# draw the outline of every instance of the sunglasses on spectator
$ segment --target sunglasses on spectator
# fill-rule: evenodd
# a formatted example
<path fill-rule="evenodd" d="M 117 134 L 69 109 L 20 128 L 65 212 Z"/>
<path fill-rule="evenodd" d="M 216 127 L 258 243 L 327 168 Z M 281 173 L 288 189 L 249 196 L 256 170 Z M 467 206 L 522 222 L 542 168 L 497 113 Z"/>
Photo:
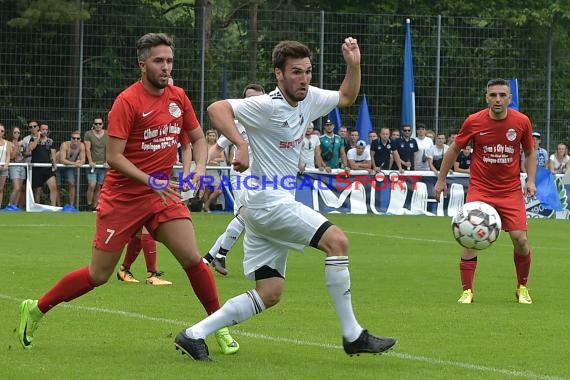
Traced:
<path fill-rule="evenodd" d="M 411 130 L 409 129 L 404 129 L 403 132 L 411 132 Z"/>
<path fill-rule="evenodd" d="M 20 131 L 13 131 L 13 134 L 20 134 Z"/>
<path fill-rule="evenodd" d="M 71 137 L 72 140 L 79 140 L 82 138 L 78 137 Z"/>
<path fill-rule="evenodd" d="M 36 124 L 37 125 L 29 125 L 29 128 L 36 128 L 40 126 Z"/>
<path fill-rule="evenodd" d="M 95 125 L 103 125 L 103 123 L 92 123 Z"/>

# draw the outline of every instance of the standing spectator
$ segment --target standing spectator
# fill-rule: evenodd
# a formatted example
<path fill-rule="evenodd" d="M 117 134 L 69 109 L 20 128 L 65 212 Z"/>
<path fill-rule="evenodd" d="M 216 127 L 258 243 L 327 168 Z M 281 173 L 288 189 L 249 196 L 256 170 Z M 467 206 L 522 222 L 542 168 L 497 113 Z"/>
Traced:
<path fill-rule="evenodd" d="M 559 143 L 557 146 L 557 150 L 556 153 L 551 155 L 549 159 L 548 165 L 552 173 L 557 174 L 566 174 L 566 173 L 570 167 L 570 157 L 568 154 L 568 149 L 567 145 L 563 143 Z"/>
<path fill-rule="evenodd" d="M 378 134 L 374 131 L 370 131 L 368 134 L 368 138 L 367 145 L 369 150 L 370 144 L 371 146 L 372 141 L 376 140 L 378 138 Z"/>
<path fill-rule="evenodd" d="M 371 161 L 370 151 L 366 149 L 367 143 L 363 140 L 359 140 L 356 144 L 356 148 L 351 148 L 347 153 L 347 158 L 350 170 L 367 170 L 371 174 L 374 172 Z"/>
<path fill-rule="evenodd" d="M 467 117 L 455 141 L 450 147 L 444 158 L 434 190 L 436 199 L 440 199 L 441 194 L 447 195 L 447 184 L 446 177 L 462 148 L 471 140 L 474 145 L 473 157 L 471 163 L 469 185 L 466 202 L 483 201 L 494 207 L 500 215 L 503 229 L 508 232 L 513 248 L 513 256 L 517 280 L 515 295 L 520 304 L 532 304 L 527 284 L 531 266 L 531 251 L 527 234 L 528 226 L 524 196 L 536 196 L 535 178 L 536 174 L 536 151 L 533 147 L 532 126 L 528 116 L 508 107 L 512 97 L 508 80 L 494 79 L 487 82 L 486 100 L 489 107 Z M 469 304 L 474 301 L 474 278 L 477 265 L 477 250 L 463 249 L 459 265 L 462 290 L 458 303 Z M 521 146 L 528 158 L 526 165 L 527 179 L 523 192 L 521 192 L 520 172 L 519 168 L 520 164 Z"/>
<path fill-rule="evenodd" d="M 344 140 L 345 142 L 348 138 L 348 130 L 346 126 L 340 126 L 338 130 L 338 135 L 342 137 Z M 327 122 L 330 122 L 330 120 L 327 120 Z"/>
<path fill-rule="evenodd" d="M 353 148 L 356 148 L 357 143 L 359 140 L 359 133 L 356 129 L 352 128 L 349 128 L 349 137 L 347 141 L 346 139 L 345 146 L 345 152 Z"/>
<path fill-rule="evenodd" d="M 396 128 L 395 128 L 391 130 L 390 134 L 390 138 L 393 145 L 399 138 L 400 140 L 400 130 Z"/>
<path fill-rule="evenodd" d="M 454 142 L 457 135 L 457 133 L 455 132 L 451 132 L 447 140 L 447 145 L 449 146 Z"/>
<path fill-rule="evenodd" d="M 346 171 L 348 168 L 346 157 L 346 153 L 344 149 L 344 141 L 341 136 L 334 134 L 334 125 L 330 120 L 326 120 L 324 127 L 324 133 L 320 138 L 321 155 L 325 165 L 325 170 L 329 172 L 332 169 L 338 169 L 342 166 Z"/>
<path fill-rule="evenodd" d="M 453 171 L 458 173 L 462 173 L 469 174 L 470 172 L 472 149 L 470 142 L 467 142 L 465 147 L 461 151 L 458 156 L 456 162 L 455 160 Z"/>
<path fill-rule="evenodd" d="M 73 212 L 77 210 L 75 206 L 77 175 L 79 169 L 85 162 L 85 146 L 83 142 L 81 142 L 81 136 L 79 131 L 75 131 L 71 133 L 71 140 L 63 142 L 60 147 L 60 156 L 59 161 L 68 167 L 62 168 L 63 179 L 68 183 L 68 193 L 69 203 L 63 207 L 63 211 Z"/>
<path fill-rule="evenodd" d="M 314 127 L 312 121 L 306 129 L 301 149 L 301 153 L 299 163 L 299 171 L 303 172 L 307 169 L 315 169 L 317 168 L 322 171 L 325 167 L 321 156 L 320 141 L 319 137 L 315 136 L 313 132 Z"/>
<path fill-rule="evenodd" d="M 380 131 L 380 137 L 371 142 L 370 149 L 371 158 L 372 164 L 372 168 L 376 171 L 384 170 L 388 170 L 391 168 L 393 160 L 392 153 L 392 142 L 389 137 L 390 137 L 390 133 L 389 128 L 383 127 Z"/>
<path fill-rule="evenodd" d="M 437 175 L 439 170 L 440 170 L 444 155 L 447 151 L 449 147 L 445 142 L 446 141 L 446 137 L 444 133 L 438 133 L 436 137 L 436 141 L 435 145 L 431 146 L 426 153 L 426 159 L 429 165 L 431 171 L 432 171 Z"/>
<path fill-rule="evenodd" d="M 32 187 L 34 191 L 35 203 L 41 203 L 41 194 L 44 185 L 47 184 L 50 194 L 50 202 L 52 206 L 57 206 L 58 194 L 57 184 L 55 176 L 56 162 L 56 151 L 54 147 L 54 141 L 48 137 L 49 133 L 49 126 L 44 123 L 40 125 L 39 134 L 30 140 L 27 150 L 32 157 L 31 162 L 34 163 L 52 164 L 52 167 L 34 167 L 31 172 L 32 178 Z"/>
<path fill-rule="evenodd" d="M 539 167 L 548 168 L 547 161 L 548 163 L 549 155 L 545 148 L 540 147 L 541 139 L 541 133 L 536 131 L 532 133 L 534 145 L 534 149 L 536 154 L 536 163 Z M 525 160 L 526 160 L 524 152 L 521 156 L 521 172 L 527 173 L 526 168 Z"/>
<path fill-rule="evenodd" d="M 207 169 L 206 174 L 210 180 L 208 184 L 204 186 L 202 197 L 204 202 L 203 209 L 206 212 L 211 212 L 212 204 L 216 202 L 218 198 L 222 193 L 220 171 L 219 169 Z M 206 131 L 206 140 L 208 147 L 208 159 L 207 166 L 225 166 L 227 162 L 227 159 L 225 151 L 218 151 L 216 142 L 218 139 L 218 134 L 216 130 L 212 129 Z"/>
<path fill-rule="evenodd" d="M 197 243 L 188 208 L 181 201 L 178 185 L 170 182 L 161 176 L 151 177 L 151 173 L 170 173 L 176 159 L 178 141 L 185 145 L 192 143 L 197 167 L 193 178 L 194 184 L 204 175 L 206 160 L 206 143 L 191 102 L 182 88 L 167 85 L 173 63 L 173 42 L 166 34 L 148 33 L 137 41 L 137 55 L 141 78 L 117 96 L 109 113 L 109 139 L 107 147 L 107 160 L 112 169 L 104 183 L 99 202 L 90 264 L 67 274 L 50 290 L 37 300 L 24 300 L 20 306 L 20 324 L 18 330 L 19 341 L 26 348 L 31 348 L 36 330 L 43 316 L 62 302 L 68 302 L 84 295 L 107 282 L 118 262 L 124 247 L 129 239 L 144 226 L 159 241 L 169 248 L 182 267 L 196 295 L 208 315 L 214 313 L 220 306 L 212 272 L 199 256 Z M 216 333 L 217 341 L 226 355 L 238 352 L 239 346 L 224 327 Z M 190 175 L 189 163 L 185 159 L 184 176 Z M 164 128 L 168 126 L 179 126 L 176 128 Z"/>
<path fill-rule="evenodd" d="M 396 342 L 393 338 L 377 338 L 359 325 L 352 308 L 347 237 L 341 229 L 333 225 L 323 215 L 295 200 L 294 190 L 280 188 L 248 191 L 248 203 L 246 211 L 246 234 L 244 240 L 244 271 L 250 280 L 256 280 L 255 288 L 228 300 L 219 311 L 179 333 L 174 344 L 197 360 L 211 361 L 204 339 L 218 328 L 242 322 L 277 304 L 284 290 L 288 249 L 302 250 L 309 245 L 327 253 L 324 261 L 326 284 L 342 326 L 344 350 L 346 354 L 379 353 L 389 350 Z M 270 94 L 244 99 L 219 100 L 208 107 L 208 115 L 215 126 L 238 147 L 234 165 L 240 172 L 248 168 L 247 144 L 234 126 L 234 117 L 245 126 L 254 159 L 251 175 L 261 178 L 272 178 L 296 175 L 300 151 L 300 142 L 308 124 L 320 115 L 326 114 L 338 105 L 342 107 L 352 104 L 358 95 L 360 84 L 360 54 L 356 40 L 348 36 L 341 48 L 347 65 L 347 72 L 339 91 L 327 91 L 310 85 L 312 71 L 311 54 L 307 46 L 295 41 L 282 41 L 273 50 L 273 66 L 278 85 Z M 289 127 L 282 128 L 286 121 Z"/>
<path fill-rule="evenodd" d="M 417 143 L 415 139 L 411 137 L 411 125 L 403 125 L 402 130 L 403 136 L 396 141 L 392 146 L 392 150 L 395 162 L 398 170 L 402 173 L 406 170 L 414 170 L 414 163 L 415 163 L 418 150 Z"/>
<path fill-rule="evenodd" d="M 418 123 L 416 130 L 417 135 L 415 138 L 417 145 L 418 152 L 415 156 L 414 169 L 412 170 L 422 171 L 426 171 L 431 170 L 429 164 L 427 160 L 427 153 L 434 144 L 434 140 L 426 135 L 426 127 L 423 123 Z"/>
<path fill-rule="evenodd" d="M 102 186 L 107 172 L 106 147 L 108 136 L 107 131 L 103 129 L 103 120 L 100 116 L 93 119 L 92 129 L 86 132 L 84 136 L 85 149 L 87 162 L 90 167 L 87 173 L 87 179 L 88 185 L 86 199 L 87 197 L 87 211 L 95 211 Z M 104 167 L 96 167 L 96 165 L 102 166 Z"/>
<path fill-rule="evenodd" d="M 0 125 L 0 209 L 3 202 L 3 197 L 5 184 L 8 177 L 9 171 L 9 164 L 11 160 L 12 145 L 9 141 L 4 139 L 5 127 L 1 122 Z"/>
<path fill-rule="evenodd" d="M 26 167 L 13 165 L 9 167 L 9 173 L 12 185 L 12 191 L 10 195 L 8 204 L 4 211 L 20 211 L 20 198 L 23 193 L 23 187 L 26 176 Z M 11 163 L 25 163 L 25 155 L 24 157 L 25 150 L 24 145 L 22 140 L 20 140 L 21 134 L 20 128 L 16 126 L 12 128 L 10 141 L 11 143 Z"/>
<path fill-rule="evenodd" d="M 39 128 L 40 126 L 38 121 L 33 119 L 28 122 L 29 134 L 22 139 L 23 146 L 24 150 L 25 162 L 30 163 L 31 163 L 31 154 L 28 149 L 28 146 L 32 138 L 37 137 L 39 134 Z"/>
<path fill-rule="evenodd" d="M 425 136 L 431 139 L 434 144 L 436 138 L 436 134 L 434 130 L 430 129 L 426 129 Z"/>

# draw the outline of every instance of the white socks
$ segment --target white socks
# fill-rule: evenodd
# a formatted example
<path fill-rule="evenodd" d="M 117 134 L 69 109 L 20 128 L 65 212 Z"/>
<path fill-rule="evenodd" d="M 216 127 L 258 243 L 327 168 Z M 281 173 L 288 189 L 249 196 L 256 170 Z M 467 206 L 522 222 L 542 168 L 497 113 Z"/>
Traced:
<path fill-rule="evenodd" d="M 265 306 L 256 290 L 253 289 L 242 294 L 230 299 L 218 310 L 203 320 L 185 330 L 187 336 L 194 339 L 203 339 L 210 334 L 224 327 L 234 325 L 242 322 L 265 310 Z"/>
<path fill-rule="evenodd" d="M 350 342 L 357 340 L 363 329 L 358 323 L 354 315 L 351 299 L 350 282 L 350 276 L 348 268 L 349 261 L 347 256 L 332 256 L 325 259 L 325 269 L 326 283 L 329 293 L 333 300 L 337 314 L 340 320 L 344 337 Z"/>

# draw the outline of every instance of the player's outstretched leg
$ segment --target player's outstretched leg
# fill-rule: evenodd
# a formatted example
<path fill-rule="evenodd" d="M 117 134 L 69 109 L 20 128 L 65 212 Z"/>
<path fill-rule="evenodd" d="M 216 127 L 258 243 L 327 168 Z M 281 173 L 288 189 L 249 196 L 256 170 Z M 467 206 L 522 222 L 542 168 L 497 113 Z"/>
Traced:
<path fill-rule="evenodd" d="M 23 301 L 20 305 L 20 321 L 18 331 L 18 337 L 20 342 L 24 348 L 28 349 L 32 348 L 32 343 L 34 338 L 34 334 L 37 329 L 43 313 L 37 308 L 37 300 L 32 300 L 28 299 Z"/>

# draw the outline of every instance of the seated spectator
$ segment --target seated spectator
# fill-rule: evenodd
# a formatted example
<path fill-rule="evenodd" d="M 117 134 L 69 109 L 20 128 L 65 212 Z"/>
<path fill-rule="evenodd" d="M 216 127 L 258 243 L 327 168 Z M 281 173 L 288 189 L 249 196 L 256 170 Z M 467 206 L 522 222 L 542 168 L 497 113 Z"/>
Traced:
<path fill-rule="evenodd" d="M 453 171 L 459 173 L 463 173 L 470 174 L 470 169 L 472 149 L 471 144 L 467 144 L 464 149 L 462 149 L 457 158 L 456 162 L 454 163 L 454 167 Z"/>
<path fill-rule="evenodd" d="M 563 143 L 559 143 L 557 146 L 557 150 L 556 153 L 551 155 L 548 162 L 548 166 L 552 173 L 557 174 L 566 174 L 570 167 L 570 157 L 568 154 L 568 149 L 567 145 Z"/>
<path fill-rule="evenodd" d="M 536 153 L 537 166 L 547 168 L 547 163 L 549 156 L 548 152 L 544 148 L 540 147 L 541 140 L 541 136 L 540 132 L 534 131 L 532 135 L 534 142 L 534 149 Z M 525 157 L 523 153 L 521 156 L 521 172 L 526 172 L 525 161 Z"/>
<path fill-rule="evenodd" d="M 319 137 L 313 134 L 313 130 L 314 128 L 313 123 L 310 123 L 306 131 L 301 148 L 301 152 L 299 160 L 298 168 L 301 173 L 308 169 L 314 169 L 318 168 L 321 171 L 325 169 L 325 166 L 321 156 L 320 141 Z"/>
<path fill-rule="evenodd" d="M 437 175 L 440 169 L 444 154 L 448 151 L 449 146 L 445 144 L 446 138 L 445 133 L 437 133 L 435 145 L 432 145 L 426 152 L 426 160 L 428 164 L 431 171 L 432 171 Z"/>
<path fill-rule="evenodd" d="M 59 162 L 67 166 L 61 171 L 63 180 L 68 183 L 68 193 L 69 203 L 64 206 L 63 211 L 68 211 L 72 212 L 77 210 L 75 206 L 77 177 L 78 171 L 85 162 L 86 154 L 85 146 L 83 142 L 81 142 L 81 136 L 79 131 L 75 131 L 71 133 L 71 140 L 63 142 L 60 147 L 59 156 Z"/>
<path fill-rule="evenodd" d="M 371 174 L 374 172 L 371 161 L 370 151 L 366 149 L 367 143 L 363 140 L 358 140 L 355 148 L 351 148 L 347 153 L 347 157 L 349 168 L 352 170 L 367 170 Z"/>

